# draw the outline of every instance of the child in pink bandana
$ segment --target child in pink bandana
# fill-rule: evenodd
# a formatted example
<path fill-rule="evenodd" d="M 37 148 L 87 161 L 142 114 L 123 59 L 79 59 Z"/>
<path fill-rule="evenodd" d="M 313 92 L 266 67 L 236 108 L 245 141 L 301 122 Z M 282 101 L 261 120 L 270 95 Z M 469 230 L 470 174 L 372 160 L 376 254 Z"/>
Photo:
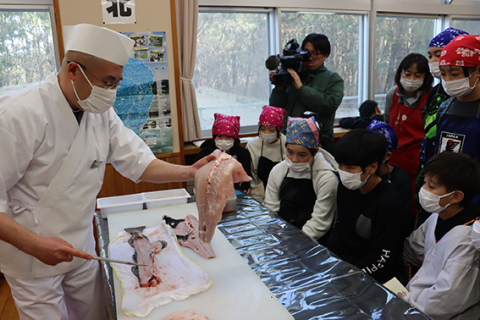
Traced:
<path fill-rule="evenodd" d="M 252 176 L 251 171 L 251 161 L 250 152 L 240 145 L 240 141 L 238 137 L 240 129 L 240 116 L 230 116 L 216 113 L 214 114 L 215 120 L 212 129 L 212 133 L 213 139 L 206 140 L 200 147 L 202 149 L 197 156 L 198 160 L 211 153 L 216 149 L 220 149 L 226 152 L 240 162 L 247 174 L 247 175 Z M 235 189 L 250 193 L 250 182 L 244 182 L 235 184 Z"/>
<path fill-rule="evenodd" d="M 286 221 L 301 229 L 306 235 L 322 244 L 326 244 L 326 237 L 331 227 L 336 208 L 336 193 L 338 182 L 336 174 L 338 165 L 331 154 L 319 147 L 320 141 L 320 130 L 314 117 L 306 119 L 288 117 L 286 141 L 286 159 L 275 166 L 272 170 L 269 177 L 265 197 L 265 206 L 272 211 L 277 213 Z"/>
<path fill-rule="evenodd" d="M 259 118 L 259 128 L 258 130 L 259 136 L 248 143 L 246 147 L 250 153 L 252 161 L 252 172 L 251 191 L 250 195 L 258 201 L 263 203 L 265 194 L 265 189 L 271 169 L 278 163 L 285 159 L 285 144 L 286 140 L 285 135 L 281 133 L 283 129 L 284 117 L 286 113 L 285 109 L 265 105 Z"/>

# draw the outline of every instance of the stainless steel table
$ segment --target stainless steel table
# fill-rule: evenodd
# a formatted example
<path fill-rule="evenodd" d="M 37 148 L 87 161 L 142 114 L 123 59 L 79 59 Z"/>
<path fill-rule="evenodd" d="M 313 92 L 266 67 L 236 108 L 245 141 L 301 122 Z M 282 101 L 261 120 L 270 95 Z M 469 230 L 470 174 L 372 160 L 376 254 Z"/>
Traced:
<path fill-rule="evenodd" d="M 333 255 L 324 247 L 313 241 L 296 228 L 268 210 L 248 195 L 237 195 L 237 209 L 235 213 L 226 214 L 218 225 L 219 229 L 239 253 L 296 320 L 335 319 L 361 320 L 366 319 L 431 319 L 355 267 Z M 95 216 L 95 223 L 100 255 L 106 258 L 110 239 L 108 232 L 108 221 L 97 212 Z M 109 300 L 110 320 L 116 320 L 116 312 L 113 285 L 113 273 L 109 264 L 102 262 L 102 271 L 106 286 L 106 293 Z"/>

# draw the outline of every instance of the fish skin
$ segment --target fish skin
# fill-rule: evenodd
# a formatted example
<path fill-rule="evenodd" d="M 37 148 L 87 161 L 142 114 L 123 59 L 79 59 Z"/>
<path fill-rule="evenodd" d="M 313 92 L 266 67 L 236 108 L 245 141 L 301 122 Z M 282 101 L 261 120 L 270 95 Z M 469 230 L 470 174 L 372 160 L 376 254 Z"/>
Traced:
<path fill-rule="evenodd" d="M 212 153 L 217 157 L 199 169 L 195 176 L 195 194 L 199 220 L 199 232 L 200 240 L 210 244 L 213 237 L 216 226 L 221 219 L 223 210 L 226 204 L 227 200 L 232 199 L 235 195 L 234 183 L 236 183 L 253 180 L 248 176 L 243 167 L 238 161 L 223 151 L 217 149 Z"/>
<path fill-rule="evenodd" d="M 127 241 L 135 250 L 133 257 L 134 261 L 145 266 L 136 266 L 132 267 L 132 272 L 138 279 L 141 287 L 155 287 L 161 282 L 161 278 L 158 276 L 159 272 L 155 263 L 155 255 L 159 253 L 164 248 L 167 246 L 167 242 L 162 240 L 156 241 L 153 243 L 141 232 L 145 229 L 145 225 L 140 227 L 132 228 L 125 228 L 124 230 L 133 236 Z"/>

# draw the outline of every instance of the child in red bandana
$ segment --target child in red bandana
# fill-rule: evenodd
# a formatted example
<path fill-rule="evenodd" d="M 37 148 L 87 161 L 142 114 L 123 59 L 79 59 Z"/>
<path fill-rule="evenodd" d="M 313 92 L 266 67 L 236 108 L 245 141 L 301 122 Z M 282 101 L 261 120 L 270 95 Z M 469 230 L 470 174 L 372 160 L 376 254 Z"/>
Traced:
<path fill-rule="evenodd" d="M 250 153 L 252 160 L 252 169 L 251 196 L 258 201 L 263 203 L 265 195 L 265 190 L 271 169 L 278 163 L 284 160 L 286 153 L 285 145 L 286 141 L 285 135 L 281 133 L 283 129 L 285 109 L 265 105 L 259 118 L 259 128 L 258 130 L 259 136 L 248 143 L 246 147 Z"/>
<path fill-rule="evenodd" d="M 216 149 L 220 149 L 226 152 L 241 163 L 247 175 L 251 176 L 251 161 L 250 152 L 240 145 L 240 141 L 238 137 L 240 129 L 240 116 L 230 116 L 216 113 L 214 114 L 215 120 L 212 129 L 212 133 L 213 139 L 206 140 L 200 147 L 202 149 L 197 156 L 198 160 L 211 153 Z M 248 194 L 250 191 L 250 182 L 235 183 L 235 189 L 242 191 Z"/>

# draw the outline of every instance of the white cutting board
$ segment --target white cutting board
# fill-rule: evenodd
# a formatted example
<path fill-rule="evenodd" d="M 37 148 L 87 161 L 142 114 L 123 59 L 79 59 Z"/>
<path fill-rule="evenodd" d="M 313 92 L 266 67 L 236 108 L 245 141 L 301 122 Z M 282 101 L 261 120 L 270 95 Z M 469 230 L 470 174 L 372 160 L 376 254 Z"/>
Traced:
<path fill-rule="evenodd" d="M 184 254 L 203 269 L 213 281 L 212 287 L 206 291 L 180 301 L 174 301 L 153 310 L 145 319 L 152 319 L 159 320 L 173 312 L 194 309 L 197 315 L 207 316 L 212 320 L 267 320 L 271 319 L 280 320 L 294 319 L 290 314 L 253 271 L 219 230 L 217 229 L 211 243 L 217 258 L 205 260 L 188 248 L 180 247 Z M 164 214 L 176 219 L 184 218 L 188 213 L 198 217 L 197 209 L 195 203 L 179 205 L 146 210 L 116 213 L 108 215 L 108 222 L 110 238 L 112 241 L 125 227 L 135 227 L 144 225 L 149 228 L 159 224 Z M 122 293 L 121 283 L 114 271 L 114 285 L 117 314 L 117 319 L 133 319 L 138 317 L 126 316 L 121 309 Z"/>

